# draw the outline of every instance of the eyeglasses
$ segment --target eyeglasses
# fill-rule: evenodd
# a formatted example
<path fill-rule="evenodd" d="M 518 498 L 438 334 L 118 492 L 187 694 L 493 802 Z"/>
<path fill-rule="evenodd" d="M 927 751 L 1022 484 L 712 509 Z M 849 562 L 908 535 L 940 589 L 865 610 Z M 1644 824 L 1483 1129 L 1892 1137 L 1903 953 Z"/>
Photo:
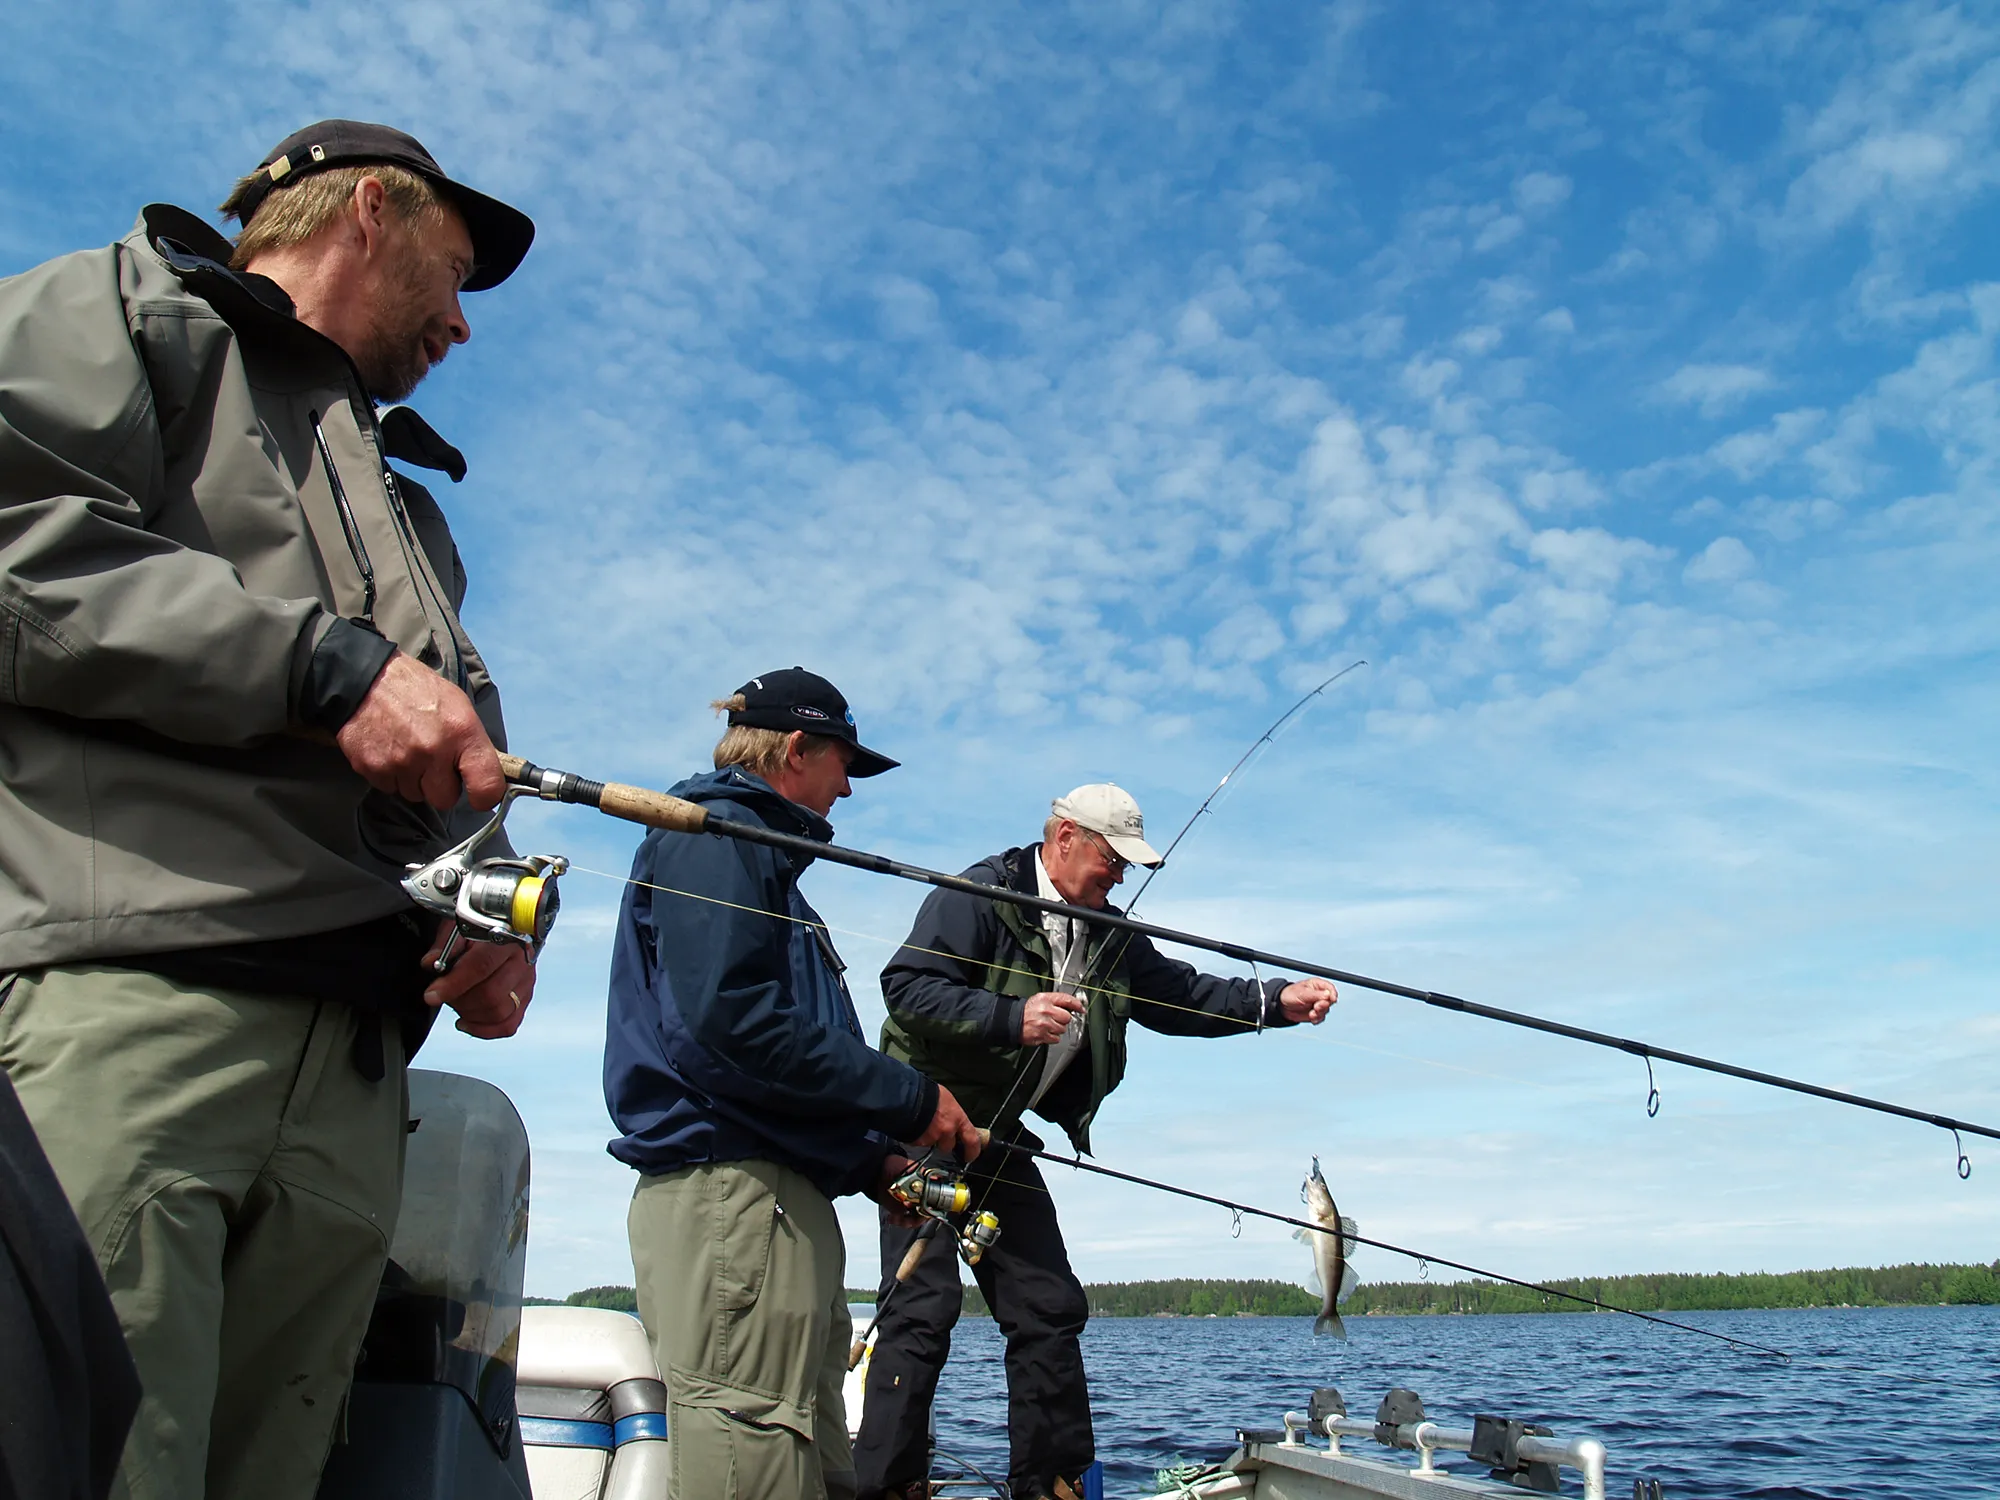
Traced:
<path fill-rule="evenodd" d="M 1131 862 L 1115 852 L 1095 831 L 1078 826 L 1078 832 L 1094 846 L 1106 862 L 1112 875 L 1121 874 L 1130 867 Z"/>

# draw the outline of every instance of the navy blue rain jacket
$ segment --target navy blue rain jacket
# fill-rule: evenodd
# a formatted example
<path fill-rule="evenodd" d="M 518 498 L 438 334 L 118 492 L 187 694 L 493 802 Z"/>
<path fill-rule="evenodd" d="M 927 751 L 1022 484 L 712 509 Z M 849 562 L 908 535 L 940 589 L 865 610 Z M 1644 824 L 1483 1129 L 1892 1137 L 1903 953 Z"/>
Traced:
<path fill-rule="evenodd" d="M 604 1079 L 607 1105 L 622 1135 L 607 1147 L 613 1156 L 649 1174 L 667 1173 L 692 1164 L 762 1158 L 796 1169 L 832 1198 L 872 1186 L 889 1140 L 910 1141 L 929 1124 L 939 1099 L 937 1084 L 867 1045 L 822 921 L 798 892 L 797 880 L 811 859 L 716 835 L 686 835 L 655 830 L 640 845 L 622 901 L 611 971 Z M 718 816 L 829 841 L 831 825 L 738 766 L 684 780 L 672 794 L 705 805 Z M 698 893 L 707 901 L 648 887 Z"/>

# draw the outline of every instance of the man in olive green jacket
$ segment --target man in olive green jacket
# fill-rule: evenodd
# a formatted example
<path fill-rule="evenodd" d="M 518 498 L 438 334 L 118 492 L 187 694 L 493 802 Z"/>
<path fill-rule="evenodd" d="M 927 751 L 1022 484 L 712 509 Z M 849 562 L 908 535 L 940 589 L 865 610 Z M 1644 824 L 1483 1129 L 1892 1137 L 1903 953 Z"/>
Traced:
<path fill-rule="evenodd" d="M 883 972 L 883 1051 L 935 1079 L 996 1136 L 1042 1145 L 1018 1123 L 1029 1109 L 1062 1127 L 1079 1154 L 1089 1152 L 1089 1129 L 1104 1100 L 1125 1076 L 1127 1023 L 1182 1036 L 1226 1036 L 1323 1019 L 1337 996 L 1327 981 L 1223 979 L 1161 955 L 1147 938 L 954 890 L 936 890 L 925 900 L 909 936 Z M 1052 1200 L 1033 1160 L 998 1149 L 982 1155 L 972 1174 L 975 1202 L 999 1215 L 1003 1234 L 973 1272 L 1006 1340 L 1010 1451 L 1009 1490 L 1019 1500 L 1076 1493 L 1095 1450 L 1079 1340 L 1089 1308 L 1070 1265 Z M 931 1250 L 901 1286 L 894 1279 L 916 1232 L 884 1216 L 882 1230 L 882 1308 L 855 1455 L 861 1497 L 924 1493 L 931 1404 L 960 1306 L 958 1269 L 947 1254 Z M 1054 800 L 1042 842 L 996 855 L 965 871 L 966 878 L 1089 909 L 1115 911 L 1108 898 L 1130 864 L 1158 865 L 1135 800 L 1117 786 L 1100 782 Z"/>
<path fill-rule="evenodd" d="M 397 886 L 404 863 L 435 855 L 501 795 L 499 698 L 457 615 L 465 581 L 441 511 L 390 459 L 463 470 L 456 454 L 408 411 L 376 417 L 469 333 L 458 295 L 503 281 L 533 238 L 527 217 L 450 180 L 414 139 L 381 126 L 329 120 L 293 135 L 238 184 L 223 210 L 244 225 L 234 247 L 194 214 L 155 204 L 121 243 L 66 256 L 0 283 L 0 1021 L 0 1058 L 94 1250 L 145 1389 L 117 1489 L 138 1497 L 311 1497 L 365 1326 L 399 1203 L 407 1053 L 441 1003 L 476 1037 L 512 1035 L 532 994 L 533 973 L 519 949 L 477 943 L 442 977 L 425 967 L 437 938 Z"/>

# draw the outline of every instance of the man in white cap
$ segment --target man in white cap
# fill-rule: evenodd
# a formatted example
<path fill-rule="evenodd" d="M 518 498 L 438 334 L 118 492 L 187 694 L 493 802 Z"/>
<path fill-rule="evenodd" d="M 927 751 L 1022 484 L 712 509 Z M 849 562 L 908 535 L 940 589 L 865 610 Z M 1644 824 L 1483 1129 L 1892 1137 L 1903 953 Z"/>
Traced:
<path fill-rule="evenodd" d="M 881 975 L 887 1012 L 881 1049 L 934 1079 L 997 1136 L 1042 1146 L 1019 1122 L 1027 1109 L 1062 1127 L 1079 1153 L 1089 1152 L 1089 1124 L 1125 1072 L 1127 1022 L 1177 1036 L 1223 1036 L 1324 1019 L 1337 994 L 1327 981 L 1221 979 L 1159 954 L 1148 938 L 942 888 L 927 898 L 908 938 Z M 1009 1397 L 1010 1493 L 1022 1500 L 1078 1495 L 1095 1449 L 1079 1339 L 1088 1311 L 1084 1290 L 1071 1269 L 1051 1199 L 1032 1158 L 994 1150 L 970 1174 L 974 1200 L 1000 1217 L 1002 1235 L 973 1271 L 1005 1338 Z M 904 1284 L 894 1279 L 916 1232 L 884 1213 L 882 1303 L 855 1459 L 861 1497 L 926 1493 L 930 1407 L 961 1304 L 957 1267 L 948 1250 L 931 1247 Z M 1108 899 L 1130 865 L 1158 866 L 1162 857 L 1145 841 L 1141 811 L 1128 792 L 1103 782 L 1080 787 L 1054 802 L 1040 843 L 998 854 L 965 871 L 968 878 L 1084 908 L 1117 912 Z"/>

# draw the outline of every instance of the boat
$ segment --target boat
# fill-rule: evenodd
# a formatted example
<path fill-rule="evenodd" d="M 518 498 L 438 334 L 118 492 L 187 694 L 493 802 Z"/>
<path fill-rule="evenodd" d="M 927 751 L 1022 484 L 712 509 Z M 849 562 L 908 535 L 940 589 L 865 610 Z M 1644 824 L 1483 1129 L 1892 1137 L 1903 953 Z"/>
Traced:
<path fill-rule="evenodd" d="M 411 1120 L 401 1213 L 347 1406 L 319 1491 L 320 1500 L 665 1500 L 671 1453 L 665 1389 L 640 1322 L 626 1313 L 600 1308 L 523 1306 L 532 1158 L 526 1129 L 504 1091 L 479 1079 L 417 1068 L 409 1073 Z M 1161 1470 L 1157 1492 L 1190 1500 L 1431 1500 L 1559 1491 L 1571 1470 L 1585 1500 L 1605 1500 L 1605 1449 L 1592 1437 L 1559 1439 L 1544 1427 L 1478 1414 L 1469 1428 L 1434 1422 L 1411 1390 L 1389 1391 L 1372 1420 L 1351 1416 L 1338 1389 L 1310 1392 L 1303 1411 L 1282 1413 L 1277 1428 L 1236 1430 L 1234 1451 L 1217 1464 Z M 1004 1489 L 983 1475 L 941 1459 L 931 1490 L 938 1496 L 1004 1496 Z M 1448 1473 L 1436 1466 L 1441 1453 L 1463 1453 L 1488 1473 Z M 865 1362 L 850 1374 L 846 1393 L 850 1425 L 858 1422 Z M 1078 1500 L 1102 1500 L 1102 1471 L 1095 1468 Z M 1640 1500 L 1661 1500 L 1656 1484 Z"/>

